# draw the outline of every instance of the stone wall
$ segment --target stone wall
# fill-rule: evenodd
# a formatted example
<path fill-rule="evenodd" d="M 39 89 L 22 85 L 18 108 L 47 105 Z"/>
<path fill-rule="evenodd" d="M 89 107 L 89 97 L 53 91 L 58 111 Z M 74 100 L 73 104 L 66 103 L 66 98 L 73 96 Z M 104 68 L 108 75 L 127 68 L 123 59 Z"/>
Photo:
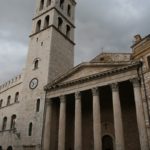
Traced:
<path fill-rule="evenodd" d="M 22 81 L 23 80 L 21 76 L 22 75 L 20 75 L 16 77 L 5 83 L 6 84 L 1 85 L 0 94 L 0 100 L 3 100 L 2 105 L 0 109 L 0 144 L 3 148 L 4 150 L 7 149 L 8 146 L 12 145 L 15 147 L 20 145 L 20 135 L 18 131 L 20 127 L 18 125 L 18 119 L 20 116 L 19 108 L 20 108 L 21 97 Z M 11 119 L 12 115 L 16 115 L 15 125 L 15 129 L 11 129 Z M 7 122 L 6 127 L 4 131 L 2 131 L 3 122 L 3 118 L 6 117 L 7 117 Z M 15 99 L 15 95 L 18 91 L 19 95 L 17 102 Z M 9 96 L 11 96 L 10 100 L 10 104 L 7 104 L 8 95 Z"/>

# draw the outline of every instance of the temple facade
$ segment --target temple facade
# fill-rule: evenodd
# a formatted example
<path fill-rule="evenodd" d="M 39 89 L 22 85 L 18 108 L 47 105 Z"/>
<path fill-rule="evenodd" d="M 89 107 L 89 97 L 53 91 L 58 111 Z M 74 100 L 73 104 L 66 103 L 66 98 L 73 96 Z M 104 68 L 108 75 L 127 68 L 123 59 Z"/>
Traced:
<path fill-rule="evenodd" d="M 74 46 L 75 12 L 76 2 L 73 0 L 36 0 L 36 11 L 32 21 L 32 30 L 30 36 L 29 48 L 26 62 L 26 66 L 24 70 L 21 74 L 5 83 L 0 86 L 0 150 L 150 150 L 150 35 L 143 37 L 136 35 L 133 44 L 131 53 L 102 53 L 97 56 L 88 62 L 82 63 L 74 67 Z"/>

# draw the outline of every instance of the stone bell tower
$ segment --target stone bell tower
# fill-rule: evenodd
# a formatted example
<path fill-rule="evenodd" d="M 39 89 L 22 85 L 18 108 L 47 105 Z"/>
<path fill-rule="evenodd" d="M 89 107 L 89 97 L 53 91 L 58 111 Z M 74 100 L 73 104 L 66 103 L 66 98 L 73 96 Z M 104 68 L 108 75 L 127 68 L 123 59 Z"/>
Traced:
<path fill-rule="evenodd" d="M 74 0 L 36 0 L 36 10 L 35 15 L 33 19 L 32 32 L 30 36 L 29 50 L 26 63 L 26 67 L 24 72 L 24 76 L 22 92 L 22 97 L 20 111 L 20 116 L 18 120 L 18 128 L 20 133 L 21 141 L 20 145 L 24 145 L 23 149 L 27 148 L 35 150 L 41 149 L 42 133 L 43 129 L 43 125 L 44 119 L 43 120 L 45 101 L 45 97 L 44 86 L 48 83 L 55 79 L 56 77 L 72 68 L 74 64 L 74 18 L 75 6 L 76 4 Z"/>
<path fill-rule="evenodd" d="M 63 73 L 73 67 L 74 59 L 74 14 L 75 4 L 74 0 L 37 0 L 35 17 L 33 19 L 33 23 L 32 32 L 30 36 L 30 41 L 28 57 L 27 61 L 27 73 L 29 73 L 28 71 L 32 71 L 34 73 L 33 69 L 34 70 L 38 72 L 42 72 L 44 75 L 46 80 L 46 74 L 47 76 L 47 81 L 45 82 L 49 82 L 56 78 L 59 74 Z M 37 69 L 35 63 L 37 63 Z M 43 79 L 43 75 L 41 74 L 42 75 L 42 79 Z"/>

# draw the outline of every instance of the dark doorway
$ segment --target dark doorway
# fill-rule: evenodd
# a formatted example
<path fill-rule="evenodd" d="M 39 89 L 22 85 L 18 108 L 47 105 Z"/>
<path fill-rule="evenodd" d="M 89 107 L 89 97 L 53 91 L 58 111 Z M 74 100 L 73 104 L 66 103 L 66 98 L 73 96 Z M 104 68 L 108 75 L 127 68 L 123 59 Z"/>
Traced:
<path fill-rule="evenodd" d="M 10 146 L 6 149 L 9 150 L 13 150 L 12 146 Z"/>
<path fill-rule="evenodd" d="M 2 146 L 0 146 L 0 150 L 2 150 Z"/>
<path fill-rule="evenodd" d="M 102 150 L 113 150 L 113 140 L 111 136 L 107 135 L 105 135 L 104 137 L 103 135 L 102 142 Z"/>

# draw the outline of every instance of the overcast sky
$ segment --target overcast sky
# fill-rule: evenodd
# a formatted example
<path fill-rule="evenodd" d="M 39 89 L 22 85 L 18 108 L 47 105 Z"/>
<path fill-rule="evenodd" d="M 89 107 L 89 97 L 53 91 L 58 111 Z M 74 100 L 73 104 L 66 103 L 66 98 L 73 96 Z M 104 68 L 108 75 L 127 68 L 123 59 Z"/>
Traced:
<path fill-rule="evenodd" d="M 75 51 L 75 65 L 83 61 L 87 61 L 103 51 L 106 52 L 131 52 L 130 46 L 132 46 L 133 36 L 138 33 L 144 36 L 150 33 L 150 0 L 81 0 L 77 1 L 76 16 L 76 25 L 75 40 L 76 44 Z M 35 0 L 0 0 L 0 83 L 5 81 L 21 72 L 22 68 L 24 68 L 28 48 L 28 44 L 29 40 L 28 35 L 30 34 L 32 22 L 31 20 L 34 14 Z"/>

